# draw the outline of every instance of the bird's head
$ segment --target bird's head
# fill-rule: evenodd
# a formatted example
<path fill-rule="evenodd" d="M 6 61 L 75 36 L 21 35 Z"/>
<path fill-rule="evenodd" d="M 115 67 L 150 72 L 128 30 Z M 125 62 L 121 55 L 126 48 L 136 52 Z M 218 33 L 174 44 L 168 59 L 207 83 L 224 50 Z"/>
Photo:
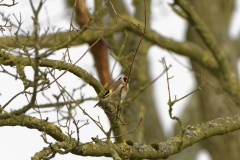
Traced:
<path fill-rule="evenodd" d="M 126 83 L 130 80 L 127 79 L 129 79 L 128 76 L 122 76 L 118 79 L 120 80 L 124 83 Z"/>

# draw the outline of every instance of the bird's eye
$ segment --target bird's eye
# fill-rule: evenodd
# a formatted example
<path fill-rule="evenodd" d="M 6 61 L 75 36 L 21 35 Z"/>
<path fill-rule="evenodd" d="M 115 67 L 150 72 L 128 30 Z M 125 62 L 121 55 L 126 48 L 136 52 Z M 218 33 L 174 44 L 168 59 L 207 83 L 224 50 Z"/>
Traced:
<path fill-rule="evenodd" d="M 129 77 L 124 76 L 123 79 L 125 83 L 127 82 L 128 78 Z"/>

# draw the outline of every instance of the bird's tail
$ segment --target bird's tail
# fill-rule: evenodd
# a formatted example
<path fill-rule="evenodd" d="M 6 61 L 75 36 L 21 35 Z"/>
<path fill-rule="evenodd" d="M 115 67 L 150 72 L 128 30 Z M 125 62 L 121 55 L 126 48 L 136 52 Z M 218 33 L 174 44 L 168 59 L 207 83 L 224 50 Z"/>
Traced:
<path fill-rule="evenodd" d="M 94 108 L 100 104 L 100 100 L 97 104 L 95 104 L 93 108 Z"/>

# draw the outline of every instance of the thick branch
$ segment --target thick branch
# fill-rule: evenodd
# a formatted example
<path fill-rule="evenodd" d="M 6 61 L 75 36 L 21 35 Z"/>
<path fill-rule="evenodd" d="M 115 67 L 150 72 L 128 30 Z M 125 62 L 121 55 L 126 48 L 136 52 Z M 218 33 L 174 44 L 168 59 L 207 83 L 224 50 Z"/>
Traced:
<path fill-rule="evenodd" d="M 238 114 L 230 117 L 220 118 L 210 121 L 194 126 L 188 126 L 185 131 L 181 139 L 180 135 L 172 137 L 164 141 L 158 143 L 154 143 L 150 145 L 144 145 L 136 143 L 131 141 L 127 141 L 127 143 L 114 144 L 109 140 L 104 141 L 98 140 L 94 143 L 92 142 L 84 144 L 79 144 L 79 146 L 75 148 L 71 146 L 77 143 L 75 139 L 71 139 L 69 142 L 69 137 L 62 133 L 61 129 L 56 126 L 55 125 L 44 120 L 40 120 L 36 118 L 28 116 L 20 115 L 22 116 L 14 116 L 7 119 L 0 119 L 0 126 L 23 126 L 32 129 L 36 129 L 45 133 L 49 135 L 58 141 L 65 141 L 64 146 L 60 147 L 65 149 L 72 148 L 71 153 L 78 155 L 87 156 L 105 156 L 110 157 L 113 155 L 113 151 L 123 159 L 126 159 L 134 157 L 136 159 L 142 159 L 146 158 L 149 159 L 153 159 L 166 158 L 181 151 L 197 142 L 216 135 L 220 135 L 235 131 L 240 129 L 240 114 Z"/>
<path fill-rule="evenodd" d="M 96 144 L 90 143 L 77 148 L 75 154 L 81 153 L 81 155 L 89 156 L 93 155 L 93 148 L 96 148 L 96 152 L 101 151 L 103 153 L 97 153 L 101 156 L 106 156 L 110 155 L 109 148 L 113 148 L 118 154 L 122 158 L 129 158 L 133 157 L 137 159 L 153 159 L 166 158 L 181 151 L 197 142 L 216 135 L 220 135 L 228 133 L 240 129 L 240 114 L 238 114 L 230 117 L 220 118 L 210 121 L 194 126 L 188 126 L 185 130 L 183 137 L 181 139 L 181 135 L 176 136 L 168 139 L 159 143 L 154 143 L 150 145 L 143 145 L 132 142 L 123 143 L 116 145 L 110 141 L 106 141 L 100 144 Z"/>
<path fill-rule="evenodd" d="M 97 94 L 101 95 L 105 92 L 103 86 L 99 83 L 100 82 L 93 77 L 93 76 L 83 69 L 77 66 L 74 66 L 68 71 L 72 73 L 83 80 L 94 88 Z M 11 66 L 21 65 L 22 66 L 31 66 L 31 62 L 29 62 L 34 60 L 35 59 L 30 59 L 30 60 L 21 56 L 16 56 L 12 54 L 2 51 L 0 51 L 0 64 Z M 44 67 L 49 67 L 57 69 L 66 70 L 71 66 L 73 65 L 71 64 L 63 61 L 46 59 L 41 59 L 39 62 L 39 66 Z"/>
<path fill-rule="evenodd" d="M 5 119 L 0 119 L 0 127 L 7 126 L 21 126 L 26 127 L 30 129 L 36 129 L 49 135 L 55 139 L 55 140 L 60 141 L 68 140 L 70 138 L 64 134 L 61 130 L 60 128 L 53 124 L 44 120 L 41 120 L 37 118 L 29 116 L 21 115 L 19 116 L 13 116 L 9 118 Z"/>
<path fill-rule="evenodd" d="M 213 71 L 219 67 L 215 59 L 211 55 L 208 51 L 204 50 L 200 47 L 193 43 L 189 42 L 183 42 L 185 43 L 178 42 L 168 38 L 166 38 L 155 32 L 147 28 L 145 34 L 144 38 L 152 43 L 167 49 L 182 55 L 186 56 L 195 60 L 201 64 L 205 67 Z M 104 37 L 112 36 L 113 34 L 126 29 L 139 35 L 142 35 L 142 32 L 131 23 L 138 24 L 143 27 L 143 23 L 127 15 L 121 16 L 130 23 L 118 23 L 117 26 L 112 26 L 110 23 L 108 28 L 101 28 L 105 30 Z M 77 36 L 77 32 L 60 32 L 56 34 L 48 35 L 43 36 L 41 42 L 39 42 L 39 46 L 43 48 L 58 48 L 62 44 L 66 43 L 69 35 L 73 37 Z M 77 37 L 78 38 L 69 45 L 73 46 L 78 45 L 86 43 L 90 43 L 96 40 L 99 36 L 102 31 L 94 30 L 86 30 L 82 35 Z M 17 48 L 18 46 L 11 37 L 4 37 L 0 39 L 0 45 L 4 48 L 12 47 Z M 20 41 L 24 44 L 29 47 L 33 47 L 32 37 L 20 37 Z"/>
<path fill-rule="evenodd" d="M 211 51 L 213 55 L 217 61 L 223 74 L 229 74 L 230 71 L 229 66 L 223 52 L 220 48 L 219 44 L 218 44 L 216 39 L 209 29 L 206 24 L 199 16 L 196 12 L 194 8 L 185 0 L 175 0 L 175 3 L 181 7 L 184 10 L 188 16 L 189 22 L 194 26 L 206 45 Z"/>

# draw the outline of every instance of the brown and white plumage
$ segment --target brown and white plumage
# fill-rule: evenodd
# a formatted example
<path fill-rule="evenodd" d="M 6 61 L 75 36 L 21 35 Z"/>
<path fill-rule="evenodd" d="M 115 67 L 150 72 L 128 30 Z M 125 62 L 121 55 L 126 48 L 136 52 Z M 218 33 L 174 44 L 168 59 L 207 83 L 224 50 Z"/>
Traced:
<path fill-rule="evenodd" d="M 128 92 L 129 88 L 128 81 L 129 83 L 129 81 L 127 76 L 121 76 L 121 77 L 110 85 L 107 90 L 103 96 L 103 98 L 93 107 L 97 107 L 96 106 L 103 101 L 115 103 L 118 103 L 119 100 L 123 100 L 126 96 Z"/>

